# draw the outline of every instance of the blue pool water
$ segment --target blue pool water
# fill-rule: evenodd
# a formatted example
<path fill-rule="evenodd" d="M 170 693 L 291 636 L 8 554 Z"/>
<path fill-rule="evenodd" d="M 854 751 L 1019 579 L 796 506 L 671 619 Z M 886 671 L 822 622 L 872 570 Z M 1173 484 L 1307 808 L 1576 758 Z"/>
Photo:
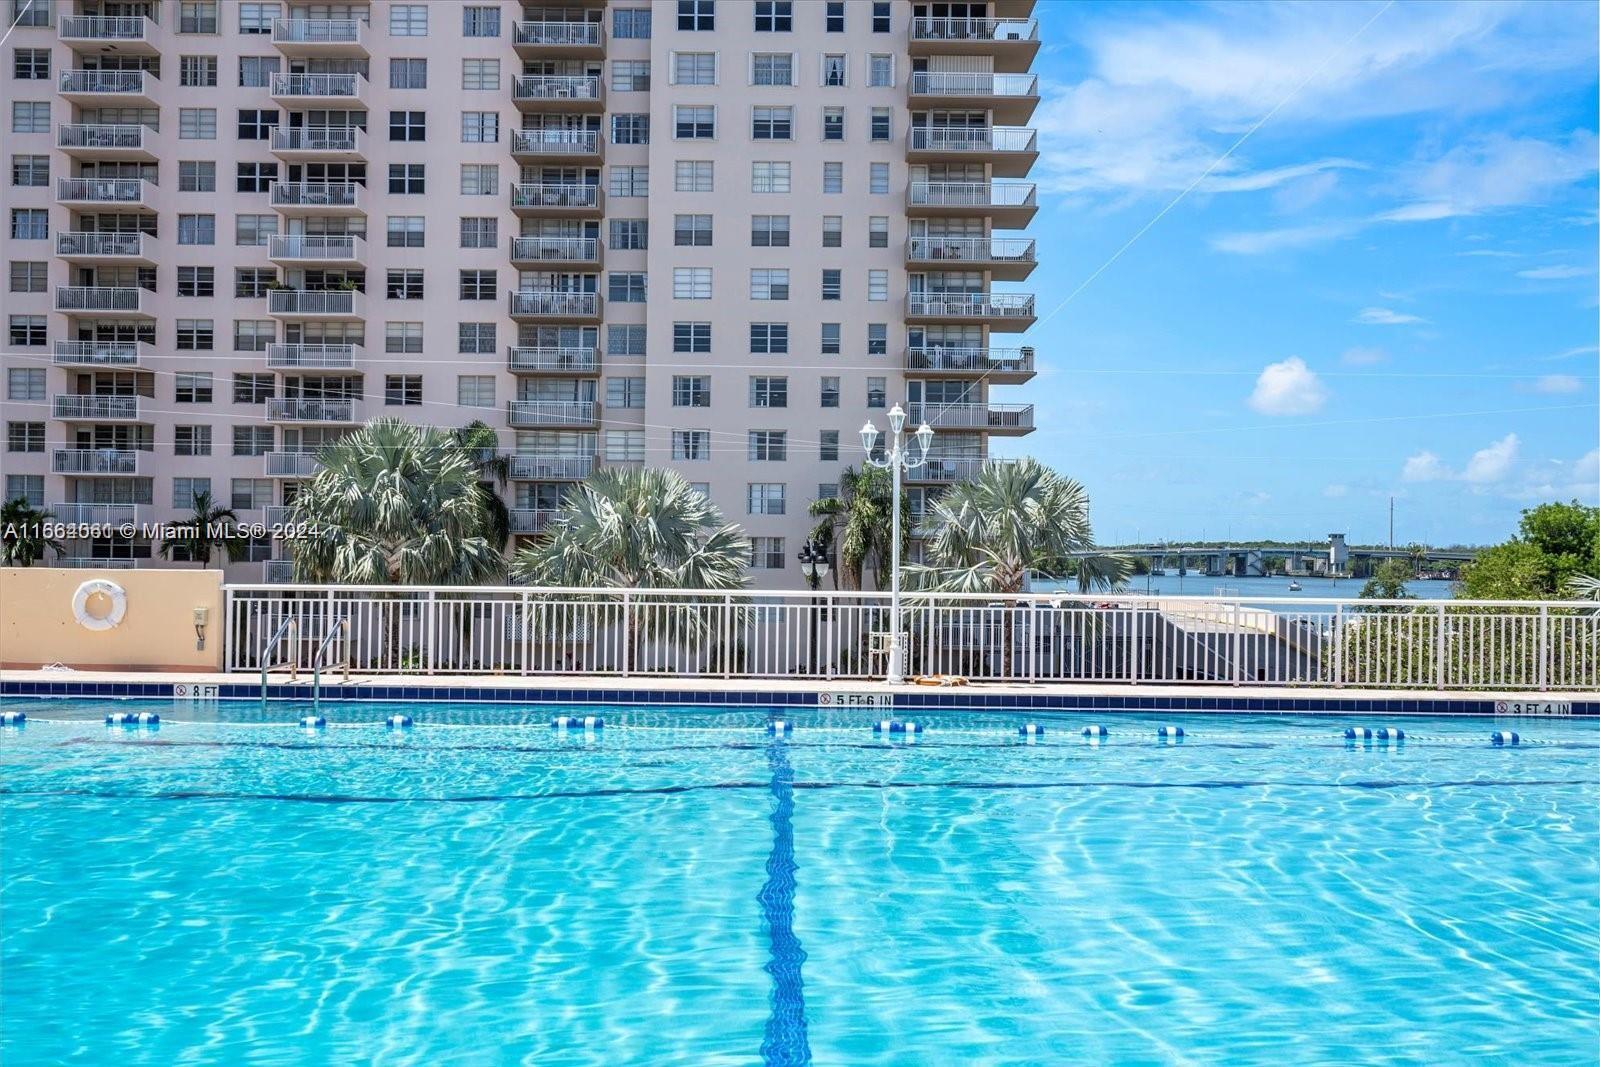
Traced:
<path fill-rule="evenodd" d="M 195 708 L 132 702 L 13 701 L 32 721 L 0 732 L 0 1059 L 4 1064 L 635 1064 L 1456 1063 L 1575 1064 L 1595 1061 L 1600 920 L 1600 722 L 1520 720 L 1518 747 L 1491 747 L 1492 721 L 1406 718 L 1401 746 L 1344 742 L 1345 719 L 1061 715 L 1035 744 L 1017 737 L 1017 715 L 933 715 L 914 742 L 872 735 L 869 716 L 785 709 L 796 729 L 786 742 L 767 737 L 765 713 L 605 709 L 601 734 L 553 733 L 547 708 L 325 705 L 332 727 L 314 736 L 294 727 L 300 706 Z M 159 730 L 105 728 L 109 709 L 161 711 Z M 1182 744 L 1157 743 L 1157 722 L 1184 725 Z M 374 725 L 397 710 L 417 719 L 411 732 Z M 1098 745 L 1078 734 L 1091 721 L 1111 731 Z"/>

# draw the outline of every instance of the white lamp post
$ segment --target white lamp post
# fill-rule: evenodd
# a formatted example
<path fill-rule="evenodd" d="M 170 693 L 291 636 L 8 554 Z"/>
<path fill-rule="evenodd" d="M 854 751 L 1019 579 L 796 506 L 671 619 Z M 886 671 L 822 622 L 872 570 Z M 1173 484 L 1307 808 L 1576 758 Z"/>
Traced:
<path fill-rule="evenodd" d="M 890 434 L 884 459 L 880 461 L 872 456 L 880 432 L 870 420 L 861 429 L 861 439 L 869 464 L 890 471 L 892 486 L 891 543 L 891 605 L 890 646 L 886 680 L 890 685 L 904 682 L 904 654 L 901 631 L 901 572 L 900 550 L 901 474 L 924 465 L 934 434 L 932 429 L 925 421 L 914 433 L 919 450 L 914 457 L 908 449 L 903 431 L 907 415 L 897 403 L 887 414 Z"/>

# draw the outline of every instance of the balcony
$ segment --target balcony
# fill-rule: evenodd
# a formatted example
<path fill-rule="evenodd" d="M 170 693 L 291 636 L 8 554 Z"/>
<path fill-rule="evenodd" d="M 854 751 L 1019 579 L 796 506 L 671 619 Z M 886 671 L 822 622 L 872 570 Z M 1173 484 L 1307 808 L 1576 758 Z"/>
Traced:
<path fill-rule="evenodd" d="M 62 206 L 96 208 L 110 206 L 125 208 L 151 208 L 156 183 L 145 179 L 57 178 L 56 199 Z"/>
<path fill-rule="evenodd" d="M 93 263 L 155 265 L 157 261 L 156 239 L 139 232 L 61 232 L 56 235 L 56 256 L 74 263 Z"/>
<path fill-rule="evenodd" d="M 110 17 L 91 15 L 69 15 L 62 17 L 59 27 L 59 38 L 63 44 L 85 51 L 115 55 L 134 54 L 155 55 L 161 50 L 158 38 L 159 26 L 153 19 L 144 16 Z"/>
<path fill-rule="evenodd" d="M 266 405 L 266 416 L 269 421 L 300 423 L 351 424 L 362 421 L 357 417 L 355 400 L 294 397 L 269 398 Z"/>
<path fill-rule="evenodd" d="M 139 418 L 139 396 L 107 396 L 72 394 L 56 394 L 53 399 L 53 418 L 63 421 L 80 422 L 136 422 Z"/>
<path fill-rule="evenodd" d="M 292 57 L 339 57 L 366 58 L 369 54 L 365 42 L 366 22 L 358 19 L 274 19 L 271 36 L 272 43 L 282 54 Z"/>
<path fill-rule="evenodd" d="M 356 346 L 351 344 L 313 344 L 275 343 L 267 346 L 266 361 L 268 369 L 337 370 L 345 370 L 354 367 Z"/>
<path fill-rule="evenodd" d="M 509 477 L 515 480 L 550 481 L 583 480 L 591 474 L 595 467 L 595 457 L 591 455 L 567 455 L 547 456 L 520 454 L 509 456 L 510 464 Z"/>
<path fill-rule="evenodd" d="M 511 532 L 518 534 L 532 534 L 539 533 L 546 529 L 555 517 L 560 513 L 558 509 L 549 508 L 531 509 L 509 509 Z"/>
<path fill-rule="evenodd" d="M 602 159 L 600 133 L 596 130 L 564 129 L 512 130 L 512 155 L 520 161 L 535 163 L 556 163 L 561 162 L 598 164 Z"/>
<path fill-rule="evenodd" d="M 522 75 L 513 77 L 512 91 L 513 101 L 519 109 L 526 111 L 549 112 L 580 112 L 599 113 L 605 110 L 604 82 L 597 76 Z"/>
<path fill-rule="evenodd" d="M 365 103 L 361 76 L 354 73 L 273 73 L 270 79 L 270 96 L 286 108 L 305 107 L 322 107 L 345 108 L 355 105 L 364 107 Z"/>
<path fill-rule="evenodd" d="M 512 319 L 532 321 L 599 322 L 601 311 L 601 301 L 597 293 L 532 290 L 518 290 L 509 293 L 509 314 Z"/>
<path fill-rule="evenodd" d="M 983 56 L 991 58 L 995 70 L 1005 72 L 1026 72 L 1040 48 L 1037 22 L 1032 18 L 914 18 L 911 25 L 910 54 L 914 56 L 951 55 L 968 57 Z"/>
<path fill-rule="evenodd" d="M 513 45 L 518 54 L 525 58 L 555 58 L 559 57 L 599 59 L 605 56 L 605 38 L 602 24 L 597 21 L 525 21 L 514 24 Z"/>
<path fill-rule="evenodd" d="M 598 269 L 601 261 L 599 240 L 595 238 L 516 236 L 511 239 L 511 260 L 514 265 L 538 268 L 556 269 L 561 268 Z"/>
<path fill-rule="evenodd" d="M 137 287 L 58 286 L 55 291 L 55 310 L 69 315 L 124 317 L 128 315 L 155 318 L 154 309 L 146 306 L 146 291 Z M 154 304 L 153 293 L 149 304 Z"/>
<path fill-rule="evenodd" d="M 266 560 L 262 562 L 263 572 L 263 582 L 269 584 L 290 584 L 294 582 L 294 560 Z"/>
<path fill-rule="evenodd" d="M 129 557 L 66 556 L 57 558 L 53 565 L 64 568 L 104 570 L 131 570 L 140 568 L 140 559 Z"/>
<path fill-rule="evenodd" d="M 914 270 L 936 270 L 947 269 L 988 271 L 994 280 L 1020 280 L 1026 278 L 1037 264 L 1034 239 L 1025 238 L 995 238 L 984 236 L 929 235 L 909 238 L 906 247 L 906 266 Z"/>
<path fill-rule="evenodd" d="M 270 149 L 273 154 L 286 162 L 347 161 L 359 161 L 365 157 L 364 131 L 357 127 L 330 127 L 326 126 L 294 127 L 278 126 L 271 131 Z"/>
<path fill-rule="evenodd" d="M 529 400 L 520 400 L 507 403 L 508 424 L 514 428 L 572 428 L 585 429 L 597 427 L 600 419 L 599 405 L 597 401 Z"/>
<path fill-rule="evenodd" d="M 140 451 L 119 449 L 56 449 L 52 456 L 52 471 L 57 474 L 80 476 L 104 475 L 117 476 L 138 475 Z"/>
<path fill-rule="evenodd" d="M 1031 294 L 970 293 L 957 292 L 924 292 L 907 295 L 906 316 L 908 322 L 983 324 L 996 331 L 1019 332 L 1027 329 L 1036 321 L 1035 300 Z"/>
<path fill-rule="evenodd" d="M 907 160 L 912 163 L 978 163 L 991 165 L 994 177 L 1021 177 L 1027 174 L 1038 156 L 1036 131 L 1030 128 L 998 126 L 988 127 L 913 126 L 910 130 L 907 145 Z"/>
<path fill-rule="evenodd" d="M 603 213 L 603 192 L 598 186 L 578 183 L 525 183 L 511 186 L 511 208 L 517 216 L 527 217 L 599 218 Z"/>
<path fill-rule="evenodd" d="M 365 295 L 355 290 L 311 290 L 275 289 L 268 292 L 268 314 L 289 319 L 324 320 L 338 320 L 361 319 L 365 317 Z"/>
<path fill-rule="evenodd" d="M 982 378 L 1000 384 L 1015 384 L 1027 381 L 1035 375 L 1035 353 L 1033 347 L 1005 348 L 932 344 L 928 346 L 908 348 L 904 365 L 907 377 Z"/>
<path fill-rule="evenodd" d="M 154 133 L 141 124 L 63 124 L 56 127 L 58 149 L 75 158 L 90 160 L 134 160 L 152 162 L 156 159 L 153 149 Z"/>
<path fill-rule="evenodd" d="M 578 346 L 554 347 L 513 347 L 508 348 L 508 370 L 513 373 L 526 375 L 591 376 L 598 374 L 599 370 L 598 350 L 594 347 Z"/>
<path fill-rule="evenodd" d="M 349 182 L 276 182 L 271 187 L 270 205 L 281 214 L 292 217 L 365 215 L 359 183 Z"/>
<path fill-rule="evenodd" d="M 1029 224 L 1037 211 L 1036 186 L 1032 183 L 951 182 L 935 181 L 931 182 L 913 182 L 908 187 L 906 204 L 907 214 L 914 217 L 987 217 L 995 228 L 1010 229 L 1023 228 Z"/>
<path fill-rule="evenodd" d="M 53 363 L 60 366 L 93 367 L 134 367 L 148 362 L 152 345 L 138 342 L 112 342 L 59 340 L 54 343 Z"/>
<path fill-rule="evenodd" d="M 268 505 L 263 510 L 263 522 L 270 527 L 284 527 L 290 523 L 293 510 L 293 505 Z"/>
<path fill-rule="evenodd" d="M 50 505 L 48 509 L 55 521 L 75 525 L 119 526 L 141 521 L 140 505 L 124 503 L 63 502 Z"/>
<path fill-rule="evenodd" d="M 976 430 L 998 435 L 1019 436 L 1031 433 L 1034 428 L 1033 405 L 1005 405 L 973 403 L 932 404 L 908 403 L 906 409 L 909 422 L 915 425 L 925 422 L 936 430 Z"/>
<path fill-rule="evenodd" d="M 290 234 L 271 236 L 269 242 L 269 259 L 284 266 L 359 266 L 364 262 L 366 253 L 365 239 L 357 235 L 329 235 Z"/>
<path fill-rule="evenodd" d="M 268 478 L 305 478 L 314 476 L 321 467 L 315 453 L 299 451 L 266 452 L 264 470 Z"/>
<path fill-rule="evenodd" d="M 905 476 L 907 481 L 946 484 L 969 480 L 980 472 L 985 462 L 982 457 L 940 457 L 930 455 L 923 465 L 908 470 Z"/>
<path fill-rule="evenodd" d="M 990 111 L 994 122 L 1009 125 L 1025 123 L 1031 118 L 1039 102 L 1038 80 L 1035 74 L 1010 74 L 943 72 L 913 72 L 909 84 L 909 104 L 913 110 L 935 109 L 946 110 L 979 109 Z"/>
<path fill-rule="evenodd" d="M 65 98 L 77 104 L 96 106 L 154 106 L 156 79 L 144 70 L 62 70 L 58 76 L 58 92 Z"/>

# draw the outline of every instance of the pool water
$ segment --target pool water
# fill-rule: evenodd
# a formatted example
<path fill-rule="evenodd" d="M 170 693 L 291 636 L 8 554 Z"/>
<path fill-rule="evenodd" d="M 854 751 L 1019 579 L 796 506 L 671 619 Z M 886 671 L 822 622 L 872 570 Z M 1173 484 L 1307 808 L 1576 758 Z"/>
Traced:
<path fill-rule="evenodd" d="M 1593 1063 L 1600 1038 L 1600 722 L 1522 719 L 1516 748 L 1488 744 L 1501 721 L 1405 718 L 1403 744 L 1344 742 L 1344 726 L 1388 723 L 1330 718 L 934 715 L 911 741 L 872 734 L 869 715 L 784 709 L 796 728 L 786 741 L 767 736 L 767 713 L 606 708 L 600 733 L 551 731 L 549 708 L 324 705 L 329 730 L 299 730 L 300 705 L 195 707 L 143 702 L 12 701 L 31 721 L 0 733 L 0 1056 L 4 1064 L 626 1064 L 1467 1063 Z M 159 710 L 159 730 L 104 727 L 106 710 Z M 397 710 L 414 716 L 416 729 L 391 732 L 378 723 Z M 1157 742 L 1160 722 L 1184 726 L 1181 744 Z M 1030 717 L 1048 732 L 1029 744 L 1016 731 Z M 1079 734 L 1096 721 L 1110 730 L 1098 744 Z"/>

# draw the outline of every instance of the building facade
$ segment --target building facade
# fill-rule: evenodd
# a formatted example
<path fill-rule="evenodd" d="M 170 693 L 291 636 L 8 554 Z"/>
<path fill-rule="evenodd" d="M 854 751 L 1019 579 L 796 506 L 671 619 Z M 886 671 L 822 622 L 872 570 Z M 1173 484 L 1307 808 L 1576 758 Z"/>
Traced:
<path fill-rule="evenodd" d="M 116 527 L 68 543 L 69 560 L 87 565 L 160 566 L 147 525 L 184 518 L 202 489 L 252 523 L 280 523 L 322 445 L 380 414 L 440 426 L 488 422 L 512 460 L 507 496 L 517 537 L 536 536 L 578 482 L 596 467 L 646 464 L 676 467 L 752 536 L 757 584 L 795 587 L 811 501 L 836 492 L 842 469 L 862 465 L 858 429 L 897 402 L 938 431 L 930 463 L 907 480 L 911 510 L 982 463 L 995 436 L 1030 432 L 1033 409 L 992 390 L 1031 378 L 1035 356 L 1017 337 L 1035 320 L 1033 296 L 1008 290 L 1036 265 L 1034 241 L 1014 234 L 1032 219 L 1037 35 L 1031 0 L 917 4 L 896 0 L 615 0 L 611 3 L 244 3 L 231 0 L 9 0 L 5 66 L 5 498 L 24 497 L 67 521 Z M 263 535 L 229 574 L 238 581 L 287 578 L 285 545 Z"/>

